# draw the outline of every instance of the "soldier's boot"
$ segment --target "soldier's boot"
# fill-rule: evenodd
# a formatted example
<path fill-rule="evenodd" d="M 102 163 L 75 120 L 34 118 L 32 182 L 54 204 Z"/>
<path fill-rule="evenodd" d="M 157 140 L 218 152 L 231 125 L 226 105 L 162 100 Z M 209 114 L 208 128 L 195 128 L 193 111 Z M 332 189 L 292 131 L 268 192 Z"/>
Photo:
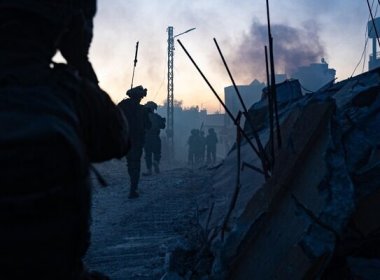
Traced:
<path fill-rule="evenodd" d="M 154 161 L 153 164 L 154 169 L 155 173 L 158 173 L 156 174 L 160 173 L 159 162 L 158 161 Z"/>
<path fill-rule="evenodd" d="M 130 192 L 128 198 L 131 199 L 137 198 L 139 197 L 139 193 L 137 191 L 137 185 L 135 186 L 136 185 L 131 185 Z"/>
<path fill-rule="evenodd" d="M 151 176 L 152 174 L 152 169 L 147 169 L 147 172 L 143 172 L 142 175 L 145 176 Z"/>
<path fill-rule="evenodd" d="M 131 199 L 138 198 L 139 197 L 139 193 L 136 191 L 130 191 L 128 198 Z"/>

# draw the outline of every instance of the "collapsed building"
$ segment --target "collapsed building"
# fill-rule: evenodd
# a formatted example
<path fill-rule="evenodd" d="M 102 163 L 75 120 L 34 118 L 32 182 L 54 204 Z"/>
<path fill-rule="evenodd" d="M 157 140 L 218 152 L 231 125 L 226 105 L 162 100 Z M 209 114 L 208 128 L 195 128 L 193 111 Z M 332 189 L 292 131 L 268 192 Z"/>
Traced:
<path fill-rule="evenodd" d="M 311 94 L 302 94 L 297 80 L 289 81 L 277 85 L 279 122 L 281 128 L 275 131 L 273 139 L 279 134 L 282 140 L 280 149 L 275 140 L 274 151 L 270 153 L 270 130 L 267 99 L 264 91 L 262 99 L 248 110 L 255 127 L 245 124 L 244 131 L 250 136 L 254 130 L 265 145 L 266 153 L 273 165 L 269 177 L 265 178 L 258 167 L 262 161 L 245 139 L 236 143 L 222 164 L 213 171 L 213 193 L 203 201 L 203 211 L 199 214 L 200 228 L 196 248 L 184 249 L 185 256 L 180 272 L 175 266 L 169 266 L 165 279 L 344 279 L 357 277 L 361 279 L 377 279 L 380 272 L 380 68 L 337 83 L 332 83 Z"/>

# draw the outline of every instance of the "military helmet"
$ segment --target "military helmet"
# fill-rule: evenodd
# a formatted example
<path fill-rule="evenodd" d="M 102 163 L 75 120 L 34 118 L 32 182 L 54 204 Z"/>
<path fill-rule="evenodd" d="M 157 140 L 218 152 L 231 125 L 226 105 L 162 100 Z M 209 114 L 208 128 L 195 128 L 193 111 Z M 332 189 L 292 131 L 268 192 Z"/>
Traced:
<path fill-rule="evenodd" d="M 142 98 L 146 96 L 147 94 L 147 89 L 142 87 L 140 84 L 139 86 L 129 89 L 126 93 L 126 95 L 132 98 Z"/>
<path fill-rule="evenodd" d="M 146 107 L 152 110 L 152 111 L 157 110 L 158 106 L 155 102 L 151 101 L 149 101 L 145 104 L 145 108 Z"/>

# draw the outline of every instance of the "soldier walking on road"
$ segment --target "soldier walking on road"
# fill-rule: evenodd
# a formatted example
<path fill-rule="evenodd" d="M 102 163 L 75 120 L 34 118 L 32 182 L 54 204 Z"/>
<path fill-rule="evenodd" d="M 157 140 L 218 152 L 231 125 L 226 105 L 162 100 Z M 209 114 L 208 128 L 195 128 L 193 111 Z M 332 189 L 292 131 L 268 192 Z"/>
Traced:
<path fill-rule="evenodd" d="M 127 166 L 130 179 L 130 189 L 129 198 L 136 198 L 139 196 L 138 189 L 138 185 L 140 177 L 141 160 L 145 139 L 146 131 L 151 127 L 151 123 L 149 119 L 147 108 L 140 104 L 141 100 L 147 95 L 147 89 L 140 85 L 129 90 L 126 93 L 129 98 L 122 100 L 118 105 L 124 114 L 129 123 L 130 131 L 131 148 L 127 155 Z"/>
<path fill-rule="evenodd" d="M 124 156 L 128 149 L 128 129 L 123 115 L 106 93 L 99 88 L 95 74 L 87 57 L 92 35 L 92 20 L 96 10 L 96 1 L 0 0 L 0 168 L 1 172 L 0 181 L 0 278 L 9 280 L 22 279 L 63 280 L 110 279 L 103 275 L 88 272 L 84 267 L 82 260 L 90 244 L 90 217 L 91 203 L 90 164 Z M 58 49 L 66 59 L 67 64 L 52 64 L 52 58 Z"/>
<path fill-rule="evenodd" d="M 213 128 L 211 128 L 208 130 L 208 134 L 206 138 L 207 157 L 207 163 L 210 164 L 215 164 L 216 158 L 216 146 L 218 141 L 217 136 Z"/>
<path fill-rule="evenodd" d="M 151 123 L 151 127 L 146 133 L 146 137 L 144 147 L 145 159 L 147 170 L 147 172 L 142 174 L 145 176 L 149 176 L 152 175 L 152 165 L 153 165 L 155 173 L 159 173 L 160 171 L 159 165 L 161 157 L 161 147 L 160 130 L 165 128 L 165 118 L 161 117 L 159 114 L 154 112 L 157 108 L 157 103 L 150 101 L 145 104 L 145 106 L 149 111 L 149 119 Z"/>

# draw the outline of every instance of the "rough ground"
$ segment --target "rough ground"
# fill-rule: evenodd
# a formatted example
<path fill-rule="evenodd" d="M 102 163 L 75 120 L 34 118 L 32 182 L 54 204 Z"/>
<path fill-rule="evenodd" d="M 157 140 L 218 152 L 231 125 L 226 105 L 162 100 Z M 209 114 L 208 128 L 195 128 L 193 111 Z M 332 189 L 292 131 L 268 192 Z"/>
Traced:
<path fill-rule="evenodd" d="M 184 167 L 173 169 L 164 170 L 160 174 L 149 177 L 142 177 L 139 186 L 140 198 L 131 200 L 127 198 L 129 189 L 129 181 L 124 160 L 113 160 L 95 166 L 110 186 L 102 188 L 94 177 L 93 203 L 92 216 L 92 243 L 85 259 L 87 265 L 90 269 L 104 272 L 114 280 L 123 280 L 132 279 L 137 280 L 160 279 L 165 271 L 165 256 L 168 251 L 182 240 L 182 235 L 178 228 L 186 228 L 189 218 L 194 216 L 199 209 L 200 202 L 206 198 L 210 188 L 210 172 L 205 169 L 191 169 Z"/>

